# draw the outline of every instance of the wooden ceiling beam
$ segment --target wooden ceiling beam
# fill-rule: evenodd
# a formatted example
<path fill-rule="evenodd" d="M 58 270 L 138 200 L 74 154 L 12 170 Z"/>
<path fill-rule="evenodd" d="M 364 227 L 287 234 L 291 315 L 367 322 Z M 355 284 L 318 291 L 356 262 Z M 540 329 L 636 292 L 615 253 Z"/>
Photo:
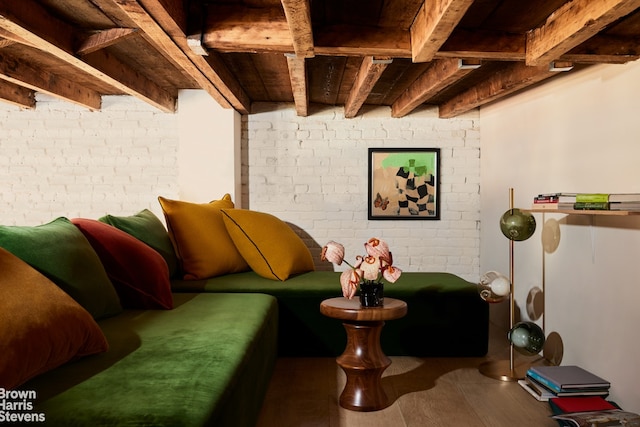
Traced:
<path fill-rule="evenodd" d="M 391 58 L 375 58 L 371 56 L 367 56 L 363 60 L 351 90 L 345 103 L 345 118 L 351 118 L 355 117 L 384 71 L 391 62 Z"/>
<path fill-rule="evenodd" d="M 248 114 L 250 110 L 250 99 L 240 85 L 236 78 L 230 73 L 225 65 L 214 53 L 210 53 L 206 56 L 200 55 L 191 48 L 185 31 L 164 6 L 162 0 L 118 0 L 118 3 L 123 9 L 136 23 L 144 33 L 147 39 L 151 43 L 171 62 L 190 76 L 210 95 L 224 108 L 233 108 L 241 114 Z M 211 64 L 216 63 L 215 69 Z"/>
<path fill-rule="evenodd" d="M 314 51 L 316 55 L 331 56 L 386 56 L 394 58 L 411 58 L 411 38 L 409 32 L 398 27 L 375 28 L 352 25 L 334 25 L 317 28 L 314 35 Z M 207 48 L 225 52 L 276 52 L 285 54 L 294 50 L 293 44 L 287 44 L 291 37 L 288 28 L 281 22 L 270 22 L 265 19 L 260 19 L 260 25 L 253 25 L 252 10 L 235 8 L 224 8 L 229 13 L 233 14 L 234 23 L 219 23 L 214 27 L 209 26 L 205 31 Z M 479 59 L 485 61 L 524 61 L 526 54 L 526 35 L 487 31 L 473 31 L 456 29 L 434 55 L 434 59 L 453 58 Z M 640 58 L 640 42 L 632 38 L 615 38 L 602 35 L 597 35 L 558 58 L 575 62 L 592 63 L 623 63 Z M 256 33 L 263 34 L 258 45 L 253 43 Z M 262 16 L 267 12 L 258 12 Z"/>
<path fill-rule="evenodd" d="M 221 51 L 248 52 L 276 52 L 285 53 L 294 51 L 293 43 L 288 23 L 283 9 L 279 7 L 259 8 L 251 8 L 240 6 L 212 5 L 208 8 L 203 37 L 203 43 L 208 48 Z"/>
<path fill-rule="evenodd" d="M 17 43 L 15 41 L 2 38 L 0 38 L 0 49 L 4 48 L 5 47 L 10 46 Z"/>
<path fill-rule="evenodd" d="M 411 39 L 412 58 L 413 62 L 427 62 L 432 60 L 436 53 L 448 38 L 473 2 L 473 0 L 434 0 L 432 1 L 425 1 L 421 7 L 410 29 Z"/>
<path fill-rule="evenodd" d="M 526 56 L 525 64 L 533 66 L 543 65 L 561 57 L 561 56 L 596 34 L 606 26 L 618 19 L 632 12 L 640 6 L 640 0 L 572 0 L 562 6 L 547 18 L 546 22 L 539 27 L 527 33 Z"/>
<path fill-rule="evenodd" d="M 44 69 L 35 66 L 19 58 L 16 58 L 8 54 L 0 52 L 0 78 L 14 84 L 51 95 L 93 110 L 99 110 L 101 106 L 101 97 L 100 93 L 89 89 L 73 81 L 68 80 L 55 75 Z"/>
<path fill-rule="evenodd" d="M 451 118 L 477 107 L 501 98 L 558 74 L 558 73 L 549 70 L 549 65 L 539 66 L 527 66 L 522 62 L 516 62 L 509 65 L 473 87 L 452 98 L 439 106 L 439 118 Z"/>
<path fill-rule="evenodd" d="M 79 55 L 85 55 L 115 44 L 135 35 L 138 30 L 134 28 L 114 28 L 112 29 L 102 30 L 91 33 L 82 41 L 79 47 L 75 52 Z"/>
<path fill-rule="evenodd" d="M 30 109 L 35 109 L 36 105 L 35 96 L 35 92 L 28 88 L 2 80 L 0 80 L 0 100 L 17 106 L 21 108 Z"/>
<path fill-rule="evenodd" d="M 578 63 L 591 64 L 622 64 L 640 59 L 640 38 L 616 37 L 600 34 L 592 37 L 588 40 L 577 47 L 560 56 L 559 60 L 565 60 Z"/>
<path fill-rule="evenodd" d="M 392 104 L 391 115 L 396 118 L 404 117 L 416 108 L 454 83 L 458 81 L 474 70 L 474 68 L 466 67 L 462 66 L 462 61 L 458 59 L 440 59 L 433 61 L 427 70 L 414 81 L 396 101 Z"/>
<path fill-rule="evenodd" d="M 309 98 L 309 93 L 307 76 L 305 62 L 306 59 L 291 55 L 287 55 L 287 61 L 295 106 L 297 115 L 303 117 L 308 116 Z"/>
<path fill-rule="evenodd" d="M 116 68 L 120 71 L 118 78 L 114 77 L 77 57 L 74 48 L 76 38 L 74 28 L 65 22 L 53 17 L 37 3 L 31 0 L 22 0 L 18 2 L 4 1 L 0 7 L 0 27 L 9 32 L 25 40 L 28 44 L 48 53 L 76 68 L 113 87 L 118 91 L 135 96 L 166 112 L 174 112 L 176 105 L 176 96 L 170 94 L 149 80 L 132 70 L 126 65 L 111 57 L 110 69 Z M 118 79 L 124 75 L 131 86 L 121 83 Z"/>
<path fill-rule="evenodd" d="M 310 7 L 309 0 L 281 0 L 290 31 L 295 54 L 299 58 L 310 58 L 314 56 L 314 47 Z"/>
<path fill-rule="evenodd" d="M 526 35 L 513 34 L 500 32 L 459 30 L 455 30 L 436 54 L 434 58 L 460 58 L 503 61 L 524 61 L 526 54 Z M 617 37 L 598 34 L 562 55 L 557 59 L 581 63 L 593 64 L 598 63 L 620 64 L 635 60 L 640 58 L 640 39 L 628 37 Z"/>

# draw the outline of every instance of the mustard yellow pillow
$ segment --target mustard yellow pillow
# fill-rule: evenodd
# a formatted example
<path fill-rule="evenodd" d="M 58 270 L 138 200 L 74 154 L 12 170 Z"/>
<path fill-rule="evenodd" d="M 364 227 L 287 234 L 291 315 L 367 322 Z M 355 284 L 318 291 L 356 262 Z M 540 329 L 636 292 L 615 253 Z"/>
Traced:
<path fill-rule="evenodd" d="M 193 280 L 204 279 L 225 274 L 249 270 L 249 266 L 235 246 L 226 230 L 222 216 L 221 209 L 234 207 L 230 195 L 226 194 L 222 199 L 202 204 L 172 200 L 161 197 L 158 198 L 164 214 L 170 239 L 174 247 L 185 280 Z"/>
<path fill-rule="evenodd" d="M 285 222 L 270 214 L 248 210 L 238 209 L 222 209 L 224 224 L 236 247 L 253 270 L 262 277 L 284 281 L 292 275 L 314 270 L 314 263 L 310 251 L 301 239 Z"/>

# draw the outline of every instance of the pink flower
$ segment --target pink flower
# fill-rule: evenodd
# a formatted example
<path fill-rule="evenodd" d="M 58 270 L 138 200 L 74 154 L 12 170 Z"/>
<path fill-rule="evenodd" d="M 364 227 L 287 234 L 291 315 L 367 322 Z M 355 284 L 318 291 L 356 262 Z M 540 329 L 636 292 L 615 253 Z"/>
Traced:
<path fill-rule="evenodd" d="M 371 238 L 365 244 L 366 256 L 357 255 L 354 265 L 344 260 L 345 249 L 343 245 L 334 241 L 330 241 L 322 248 L 321 259 L 340 265 L 344 262 L 350 267 L 340 275 L 340 282 L 344 298 L 352 299 L 362 281 L 373 282 L 380 282 L 382 278 L 391 283 L 396 282 L 401 275 L 402 271 L 393 265 L 392 255 L 386 242 L 377 238 Z"/>
<path fill-rule="evenodd" d="M 344 247 L 342 244 L 332 241 L 330 241 L 323 247 L 321 255 L 321 260 L 326 260 L 337 265 L 341 265 L 343 261 L 345 252 Z"/>
<path fill-rule="evenodd" d="M 375 257 L 388 262 L 391 265 L 391 257 L 389 247 L 387 243 L 377 238 L 370 238 L 365 244 L 365 249 L 368 255 Z"/>
<path fill-rule="evenodd" d="M 358 274 L 356 269 L 350 269 L 343 272 L 340 277 L 340 283 L 342 288 L 343 296 L 348 299 L 352 299 L 357 289 L 360 278 Z"/>
<path fill-rule="evenodd" d="M 387 266 L 383 271 L 383 277 L 388 281 L 391 283 L 395 283 L 400 276 L 402 272 L 401 270 L 396 267 L 392 266 Z"/>
<path fill-rule="evenodd" d="M 360 267 L 362 269 L 365 280 L 377 280 L 379 272 L 381 267 L 379 258 L 371 256 L 363 257 L 363 261 Z"/>

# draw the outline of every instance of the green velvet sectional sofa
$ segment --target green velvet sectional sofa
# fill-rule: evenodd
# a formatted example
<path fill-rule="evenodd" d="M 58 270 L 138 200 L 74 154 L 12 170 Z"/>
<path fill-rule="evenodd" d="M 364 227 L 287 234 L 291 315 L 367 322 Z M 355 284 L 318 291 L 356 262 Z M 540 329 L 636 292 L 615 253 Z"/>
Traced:
<path fill-rule="evenodd" d="M 319 314 L 320 301 L 341 295 L 338 272 L 316 271 L 308 248 L 287 224 L 268 214 L 237 209 L 227 196 L 205 205 L 161 199 L 166 226 L 147 209 L 129 217 L 105 216 L 98 220 L 61 218 L 38 226 L 0 226 L 0 404 L 0 422 L 44 420 L 48 426 L 254 426 L 257 420 L 277 357 L 338 356 L 347 342 L 342 324 Z M 406 300 L 409 310 L 407 317 L 386 323 L 381 344 L 387 355 L 440 356 L 483 356 L 488 344 L 488 307 L 479 297 L 475 285 L 448 273 L 404 273 L 399 281 L 386 287 L 385 295 Z"/>

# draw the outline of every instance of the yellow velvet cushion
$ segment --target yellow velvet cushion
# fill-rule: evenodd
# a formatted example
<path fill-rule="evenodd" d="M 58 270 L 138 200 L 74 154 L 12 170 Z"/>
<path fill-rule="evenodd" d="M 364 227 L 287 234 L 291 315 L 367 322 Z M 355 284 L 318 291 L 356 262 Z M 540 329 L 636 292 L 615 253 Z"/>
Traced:
<path fill-rule="evenodd" d="M 164 213 L 170 238 L 178 258 L 184 280 L 198 280 L 248 270 L 249 266 L 235 246 L 226 230 L 222 216 L 221 209 L 234 207 L 230 195 L 226 194 L 222 199 L 202 204 L 172 200 L 161 197 L 158 198 Z"/>
<path fill-rule="evenodd" d="M 0 247 L 0 388 L 11 389 L 40 374 L 80 357 L 102 352 L 108 349 L 107 340 L 91 314 L 49 279 L 16 256 Z"/>
<path fill-rule="evenodd" d="M 252 269 L 261 276 L 270 279 L 284 281 L 292 275 L 314 270 L 314 263 L 310 251 L 301 239 L 285 222 L 270 214 L 248 210 L 238 209 L 223 209 L 222 213 L 225 226 L 234 244 Z"/>

